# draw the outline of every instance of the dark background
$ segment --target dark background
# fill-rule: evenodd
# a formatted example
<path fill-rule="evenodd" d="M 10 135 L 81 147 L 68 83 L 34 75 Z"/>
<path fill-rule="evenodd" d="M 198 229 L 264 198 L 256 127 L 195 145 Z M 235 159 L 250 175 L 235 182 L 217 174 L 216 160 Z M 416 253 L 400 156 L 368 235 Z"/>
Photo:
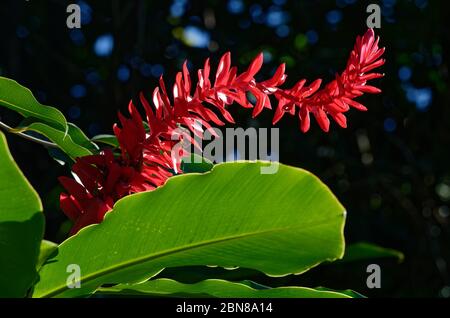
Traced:
<path fill-rule="evenodd" d="M 71 1 L 42 1 L 2 0 L 0 6 L 0 75 L 12 78 L 31 89 L 40 102 L 57 107 L 90 136 L 110 132 L 118 110 L 125 110 L 130 98 L 135 98 L 141 90 L 150 93 L 157 84 L 157 78 L 164 72 L 166 82 L 171 84 L 184 59 L 188 59 L 192 70 L 202 66 L 209 55 L 215 64 L 222 53 L 231 50 L 234 64 L 243 69 L 259 51 L 266 53 L 262 74 L 268 77 L 280 62 L 287 62 L 288 86 L 300 78 L 332 80 L 335 72 L 343 70 L 356 36 L 366 31 L 366 1 L 345 0 L 327 1 L 238 1 L 193 1 L 185 0 L 163 1 L 73 1 L 81 5 L 83 26 L 79 31 L 66 28 L 66 7 Z M 273 285 L 285 283 L 312 286 L 322 285 L 338 289 L 351 288 L 369 296 L 392 297 L 450 297 L 450 247 L 449 232 L 450 176 L 449 169 L 450 125 L 448 60 L 449 16 L 446 1 L 406 0 L 372 1 L 382 7 L 382 27 L 375 32 L 381 36 L 381 45 L 386 47 L 387 64 L 381 68 L 387 77 L 374 82 L 384 91 L 381 95 L 364 96 L 358 100 L 369 108 L 369 112 L 350 111 L 347 129 L 340 129 L 333 123 L 329 134 L 321 132 L 316 122 L 307 134 L 299 132 L 297 119 L 287 116 L 280 122 L 280 162 L 309 169 L 319 176 L 333 191 L 348 210 L 346 242 L 368 241 L 400 250 L 406 255 L 405 262 L 379 261 L 382 271 L 382 289 L 369 291 L 366 286 L 366 263 L 321 266 L 299 277 L 287 277 L 269 281 Z M 52 160 L 44 148 L 8 134 L 10 147 L 16 160 L 43 199 L 47 221 L 46 238 L 55 241 L 63 241 L 70 226 L 58 206 L 59 187 L 56 178 L 69 172 Z M 269 127 L 273 113 L 266 110 L 256 121 L 250 120 L 250 112 L 237 106 L 232 112 L 236 117 L 238 126 Z M 1 108 L 2 120 L 13 126 L 19 118 Z M 253 273 L 255 279 L 265 283 L 266 278 Z"/>

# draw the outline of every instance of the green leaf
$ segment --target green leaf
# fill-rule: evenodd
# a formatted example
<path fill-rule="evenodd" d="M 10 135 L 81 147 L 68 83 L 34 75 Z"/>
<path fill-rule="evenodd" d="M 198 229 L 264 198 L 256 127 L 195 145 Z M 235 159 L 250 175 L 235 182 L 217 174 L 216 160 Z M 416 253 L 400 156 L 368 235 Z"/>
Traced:
<path fill-rule="evenodd" d="M 39 255 L 37 264 L 36 267 L 38 271 L 40 268 L 46 261 L 51 255 L 53 252 L 57 250 L 58 246 L 56 243 L 46 240 L 42 240 L 41 242 Z"/>
<path fill-rule="evenodd" d="M 36 267 L 38 259 L 40 243 L 43 236 L 44 226 L 44 218 L 42 212 L 42 206 L 38 195 L 28 182 L 14 161 L 8 149 L 5 136 L 0 131 L 0 297 L 25 297 L 28 290 L 37 277 Z"/>
<path fill-rule="evenodd" d="M 22 132 L 28 130 L 34 130 L 44 135 L 57 144 L 64 151 L 74 151 L 74 154 L 69 153 L 72 158 L 76 154 L 91 154 L 97 151 L 98 147 L 84 134 L 82 130 L 72 123 L 68 123 L 65 117 L 58 109 L 40 104 L 35 98 L 30 90 L 22 86 L 15 81 L 4 77 L 0 77 L 0 105 L 15 111 L 25 117 L 21 125 L 12 131 L 15 132 Z M 70 142 L 65 140 L 68 134 L 71 138 Z"/>
<path fill-rule="evenodd" d="M 360 242 L 349 245 L 346 249 L 344 257 L 338 262 L 346 262 L 363 261 L 372 259 L 387 258 L 392 258 L 397 259 L 398 262 L 402 262 L 404 258 L 403 253 L 394 249 L 386 248 L 378 246 L 377 245 L 365 242 Z"/>
<path fill-rule="evenodd" d="M 248 281 L 239 283 L 216 279 L 209 279 L 193 284 L 185 284 L 169 279 L 162 278 L 138 284 L 121 284 L 107 288 L 102 288 L 97 292 L 100 294 L 125 295 L 136 295 L 184 297 L 206 297 L 229 298 L 350 298 L 351 296 L 340 292 L 328 290 L 320 290 L 311 288 L 291 286 L 272 288 L 267 287 L 263 288 L 252 288 Z"/>
<path fill-rule="evenodd" d="M 333 290 L 328 288 L 322 287 L 316 287 L 315 290 L 322 291 L 327 291 L 336 292 L 347 295 L 348 296 L 352 298 L 366 298 L 365 296 L 355 291 L 349 289 L 345 290 Z"/>
<path fill-rule="evenodd" d="M 165 268 L 162 272 L 158 274 L 155 278 L 168 278 L 184 282 L 185 283 L 194 283 L 199 281 L 213 278 L 218 279 L 228 280 L 235 281 L 240 281 L 246 279 L 256 279 L 262 275 L 261 272 L 255 270 L 244 268 L 240 268 L 226 269 L 221 267 L 201 266 L 182 266 L 184 267 Z"/>
<path fill-rule="evenodd" d="M 72 123 L 68 123 L 69 130 L 68 131 L 69 136 L 70 136 L 75 143 L 91 151 L 91 152 L 95 152 L 99 149 L 97 145 L 91 141 L 79 127 Z"/>
<path fill-rule="evenodd" d="M 191 154 L 190 156 L 183 159 L 181 165 L 181 170 L 185 173 L 204 173 L 210 171 L 213 167 L 214 166 L 212 162 L 201 156 L 196 154 Z"/>
<path fill-rule="evenodd" d="M 67 133 L 68 127 L 67 122 L 63 114 L 58 109 L 40 104 L 35 98 L 30 90 L 19 84 L 15 81 L 11 79 L 0 77 L 0 105 L 17 112 L 26 118 L 31 117 L 38 119 L 50 126 L 61 130 Z"/>
<path fill-rule="evenodd" d="M 115 148 L 119 148 L 119 144 L 117 139 L 116 136 L 112 135 L 105 134 L 101 134 L 101 135 L 94 136 L 91 140 L 96 143 L 100 143 L 105 144 L 111 146 Z"/>
<path fill-rule="evenodd" d="M 42 123 L 35 122 L 25 127 L 20 127 L 13 130 L 12 132 L 34 131 L 43 135 L 59 146 L 60 149 L 65 153 L 73 160 L 78 157 L 81 157 L 93 154 L 91 151 L 78 144 L 73 141 L 71 136 L 60 130 L 54 128 Z"/>
<path fill-rule="evenodd" d="M 155 275 L 164 268 L 193 265 L 215 265 L 223 267 L 239 267 L 255 269 L 272 276 L 281 276 L 293 273 L 301 273 L 326 260 L 330 261 L 342 257 L 344 252 L 343 230 L 345 219 L 345 210 L 328 188 L 315 175 L 301 169 L 280 165 L 276 174 L 261 174 L 261 168 L 271 164 L 266 162 L 234 162 L 215 165 L 211 172 L 204 174 L 186 174 L 173 177 L 163 186 L 153 191 L 136 194 L 120 199 L 101 224 L 87 227 L 61 244 L 55 257 L 41 268 L 40 275 L 41 279 L 35 287 L 34 297 L 86 295 L 105 283 L 131 283 L 141 282 Z M 79 264 L 81 271 L 81 288 L 68 289 L 66 285 L 67 274 L 66 269 L 69 264 Z"/>

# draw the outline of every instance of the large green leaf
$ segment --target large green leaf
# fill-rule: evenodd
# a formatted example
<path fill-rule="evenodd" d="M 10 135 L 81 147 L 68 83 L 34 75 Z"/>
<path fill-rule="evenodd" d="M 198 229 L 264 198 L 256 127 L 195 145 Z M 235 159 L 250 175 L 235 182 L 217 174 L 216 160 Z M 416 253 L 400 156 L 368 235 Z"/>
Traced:
<path fill-rule="evenodd" d="M 250 282 L 239 282 L 239 283 L 216 279 L 209 279 L 193 284 L 185 284 L 169 279 L 162 278 L 153 280 L 138 284 L 121 284 L 107 288 L 102 288 L 97 292 L 100 294 L 125 295 L 142 295 L 153 296 L 192 297 L 207 297 L 230 298 L 352 298 L 346 293 L 328 290 L 324 290 L 302 287 L 290 286 L 274 288 L 269 288 L 262 286 L 264 288 L 252 288 Z"/>
<path fill-rule="evenodd" d="M 21 127 L 13 130 L 13 132 L 33 131 L 43 135 L 49 139 L 56 144 L 65 153 L 73 160 L 78 157 L 88 156 L 92 154 L 92 152 L 79 144 L 73 141 L 71 135 L 67 134 L 63 131 L 54 128 L 43 123 L 35 122 L 25 127 Z M 76 131 L 77 138 L 81 138 Z"/>
<path fill-rule="evenodd" d="M 68 127 L 67 122 L 63 114 L 58 109 L 40 104 L 35 98 L 30 90 L 11 79 L 0 77 L 0 105 L 15 111 L 17 112 L 26 118 L 35 118 L 40 120 L 48 125 L 61 130 L 67 133 Z"/>
<path fill-rule="evenodd" d="M 256 269 L 269 275 L 278 276 L 303 272 L 324 261 L 342 257 L 344 252 L 343 230 L 346 211 L 326 186 L 315 176 L 304 170 L 282 165 L 276 174 L 261 174 L 261 168 L 270 163 L 254 162 L 235 162 L 216 165 L 211 172 L 203 174 L 192 173 L 173 177 L 164 186 L 152 191 L 128 196 L 117 202 L 112 212 L 108 213 L 101 224 L 87 227 L 61 244 L 56 255 L 41 268 L 40 274 L 41 280 L 35 287 L 34 297 L 86 295 L 105 283 L 120 283 L 141 282 L 160 272 L 163 268 L 192 265 L 215 265 L 225 267 L 239 267 Z M 68 289 L 66 285 L 67 274 L 66 269 L 69 264 L 79 264 L 81 272 L 81 288 Z"/>
<path fill-rule="evenodd" d="M 5 136 L 0 131 L 0 297 L 24 297 L 36 278 L 36 267 L 38 259 L 40 243 L 43 235 L 44 227 L 44 218 L 42 212 L 42 206 L 38 195 L 30 185 L 15 163 L 8 149 Z"/>

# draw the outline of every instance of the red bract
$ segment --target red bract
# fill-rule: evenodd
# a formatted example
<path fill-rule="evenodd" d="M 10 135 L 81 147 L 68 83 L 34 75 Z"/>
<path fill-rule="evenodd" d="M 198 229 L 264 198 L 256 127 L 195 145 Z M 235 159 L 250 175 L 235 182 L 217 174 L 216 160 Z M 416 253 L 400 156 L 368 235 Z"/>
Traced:
<path fill-rule="evenodd" d="M 173 87 L 172 99 L 170 99 L 162 76 L 152 95 L 153 108 L 142 93 L 139 99 L 144 109 L 148 129 L 144 128 L 143 119 L 131 101 L 129 105 L 130 119 L 119 113 L 120 126 L 114 125 L 113 129 L 120 146 L 120 154 L 114 154 L 112 150 L 105 150 L 97 155 L 78 158 L 72 169 L 79 181 L 63 177 L 59 179 L 68 193 L 61 194 L 61 207 L 64 212 L 75 224 L 71 232 L 73 234 L 86 225 L 101 222 L 106 212 L 110 210 L 117 200 L 128 194 L 150 190 L 162 185 L 173 174 L 181 173 L 181 158 L 184 152 L 172 157 L 171 151 L 175 144 L 185 138 L 192 144 L 197 145 L 189 133 L 178 129 L 181 125 L 202 139 L 205 128 L 214 134 L 210 124 L 221 126 L 225 122 L 234 123 L 234 119 L 228 109 L 229 105 L 236 103 L 246 108 L 251 108 L 253 117 L 258 116 L 264 108 L 272 109 L 271 95 L 277 104 L 272 124 L 277 123 L 285 113 L 299 116 L 301 131 L 306 132 L 310 127 L 310 113 L 312 113 L 322 130 L 328 132 L 330 124 L 329 116 L 342 127 L 347 127 L 345 114 L 351 107 L 361 110 L 366 110 L 365 106 L 353 100 L 365 93 L 379 93 L 380 89 L 366 84 L 369 80 L 380 78 L 383 74 L 369 72 L 385 63 L 381 57 L 385 49 L 378 47 L 379 38 L 375 38 L 373 30 L 369 29 L 362 37 L 358 36 L 345 69 L 341 74 L 336 74 L 335 79 L 320 89 L 322 80 L 318 79 L 307 85 L 305 78 L 299 81 L 289 89 L 279 88 L 286 81 L 285 65 L 281 64 L 270 79 L 258 83 L 255 78 L 263 63 L 262 53 L 257 56 L 243 73 L 238 74 L 237 68 L 231 65 L 231 53 L 222 56 L 212 82 L 210 77 L 211 69 L 209 59 L 205 62 L 203 69 L 197 71 L 198 81 L 194 88 L 186 62 L 176 77 Z M 249 95 L 253 96 L 254 103 L 249 99 Z"/>

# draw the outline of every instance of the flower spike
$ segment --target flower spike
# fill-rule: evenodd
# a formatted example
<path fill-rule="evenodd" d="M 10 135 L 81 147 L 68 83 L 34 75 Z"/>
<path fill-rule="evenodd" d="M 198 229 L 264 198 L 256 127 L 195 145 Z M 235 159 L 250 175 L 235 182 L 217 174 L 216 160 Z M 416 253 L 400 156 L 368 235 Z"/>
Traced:
<path fill-rule="evenodd" d="M 197 71 L 198 82 L 193 86 L 187 63 L 183 64 L 182 71 L 177 74 L 173 88 L 173 99 L 169 98 L 163 78 L 159 78 L 159 87 L 155 88 L 152 95 L 152 106 L 142 92 L 139 97 L 145 112 L 148 129 L 144 126 L 141 116 L 133 103 L 129 104 L 130 119 L 119 113 L 120 126 L 115 124 L 113 129 L 120 146 L 120 154 L 116 155 L 109 149 L 103 150 L 100 154 L 77 159 L 72 169 L 80 182 L 63 176 L 59 180 L 67 192 L 60 195 L 60 204 L 63 211 L 74 223 L 71 234 L 90 224 L 101 222 L 106 212 L 110 210 L 115 202 L 127 194 L 151 190 L 164 184 L 167 179 L 174 174 L 181 173 L 181 158 L 186 155 L 183 151 L 174 157 L 171 149 L 180 141 L 187 140 L 198 147 L 196 142 L 187 131 L 179 130 L 179 126 L 186 128 L 196 136 L 202 138 L 205 129 L 215 134 L 210 124 L 220 125 L 235 122 L 228 108 L 232 104 L 237 104 L 245 108 L 252 108 L 252 116 L 257 117 L 265 108 L 272 109 L 272 101 L 277 101 L 272 124 L 279 122 L 286 113 L 292 116 L 297 115 L 299 119 L 301 132 L 307 132 L 311 125 L 311 113 L 323 131 L 328 132 L 330 127 L 330 118 L 343 128 L 347 127 L 346 113 L 352 108 L 363 111 L 368 109 L 354 99 L 366 93 L 375 94 L 382 91 L 367 82 L 381 77 L 385 74 L 369 73 L 384 64 L 385 60 L 381 58 L 385 49 L 378 47 L 379 37 L 375 38 L 374 30 L 370 29 L 362 37 L 358 36 L 344 71 L 336 75 L 334 80 L 323 86 L 321 78 L 308 83 L 305 79 L 300 79 L 292 88 L 280 88 L 286 79 L 285 65 L 281 64 L 270 79 L 258 83 L 255 77 L 262 67 L 264 58 L 262 53 L 258 54 L 243 73 L 238 74 L 237 68 L 231 65 L 231 53 L 227 52 L 221 57 L 212 83 L 210 78 L 211 68 L 209 58 L 205 62 L 203 68 Z M 252 94 L 255 102 L 247 97 Z"/>

